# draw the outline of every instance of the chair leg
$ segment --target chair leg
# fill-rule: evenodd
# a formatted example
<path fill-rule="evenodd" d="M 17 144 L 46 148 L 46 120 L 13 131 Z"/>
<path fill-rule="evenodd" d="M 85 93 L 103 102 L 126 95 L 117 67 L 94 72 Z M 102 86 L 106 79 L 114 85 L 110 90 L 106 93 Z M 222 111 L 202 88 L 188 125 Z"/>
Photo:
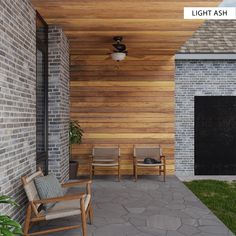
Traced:
<path fill-rule="evenodd" d="M 82 236 L 87 236 L 87 225 L 86 218 L 85 205 L 83 197 L 80 201 L 81 210 L 81 214 L 82 230 Z"/>
<path fill-rule="evenodd" d="M 138 175 L 137 171 L 138 171 L 137 165 L 135 163 L 135 181 L 137 181 Z"/>
<path fill-rule="evenodd" d="M 28 206 L 26 212 L 26 216 L 25 220 L 24 229 L 23 228 L 24 235 L 26 235 L 27 236 L 28 234 L 29 229 L 30 225 L 31 211 L 31 204 L 28 204 Z"/>
<path fill-rule="evenodd" d="M 166 168 L 164 164 L 163 171 L 163 180 L 165 183 L 166 179 Z"/>
<path fill-rule="evenodd" d="M 88 211 L 89 216 L 90 224 L 93 224 L 93 209 L 91 204 L 90 203 L 89 212 Z"/>
<path fill-rule="evenodd" d="M 120 165 L 118 165 L 118 179 L 119 183 L 121 179 L 120 169 Z"/>
<path fill-rule="evenodd" d="M 135 164 L 133 162 L 133 177 L 135 177 Z"/>
<path fill-rule="evenodd" d="M 90 178 L 92 181 L 93 175 L 93 166 L 91 164 L 90 169 Z"/>
<path fill-rule="evenodd" d="M 93 166 L 92 169 L 92 174 L 94 177 L 95 173 L 95 166 Z"/>

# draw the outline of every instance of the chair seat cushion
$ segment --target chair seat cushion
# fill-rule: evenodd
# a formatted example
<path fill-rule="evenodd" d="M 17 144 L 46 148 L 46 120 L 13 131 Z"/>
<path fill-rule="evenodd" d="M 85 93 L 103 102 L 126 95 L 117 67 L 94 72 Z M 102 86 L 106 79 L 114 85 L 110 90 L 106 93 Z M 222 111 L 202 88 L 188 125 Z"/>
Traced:
<path fill-rule="evenodd" d="M 118 162 L 108 163 L 102 163 L 96 162 L 91 164 L 93 165 L 91 166 L 101 166 L 108 167 L 117 166 L 120 164 Z"/>
<path fill-rule="evenodd" d="M 40 199 L 45 199 L 49 198 L 60 197 L 64 195 L 64 192 L 61 186 L 61 185 L 57 179 L 54 175 L 48 175 L 46 176 L 38 177 L 34 179 L 34 182 Z M 44 209 L 47 210 L 54 206 L 56 204 L 54 203 L 43 204 Z"/>
<path fill-rule="evenodd" d="M 102 159 L 98 158 L 94 158 L 93 161 L 94 162 L 116 162 L 118 161 L 114 159 L 104 158 L 100 158 Z"/>
<path fill-rule="evenodd" d="M 66 217 L 71 216 L 80 215 L 81 213 L 80 204 L 80 200 L 78 199 L 79 200 L 64 201 L 56 203 L 54 206 L 46 211 L 43 212 L 44 217 L 45 215 L 46 220 L 48 220 Z M 85 198 L 85 209 L 86 211 L 88 207 L 91 199 L 91 195 L 89 194 L 87 194 Z"/>
<path fill-rule="evenodd" d="M 137 163 L 137 166 L 150 167 L 160 166 L 164 166 L 164 164 L 163 163 L 151 164 Z"/>

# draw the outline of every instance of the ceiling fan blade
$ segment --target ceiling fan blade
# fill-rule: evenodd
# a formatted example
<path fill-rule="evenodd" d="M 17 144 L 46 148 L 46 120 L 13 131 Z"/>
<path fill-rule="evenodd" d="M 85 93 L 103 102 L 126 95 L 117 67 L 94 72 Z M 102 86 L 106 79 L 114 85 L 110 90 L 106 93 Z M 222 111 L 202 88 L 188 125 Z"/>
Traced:
<path fill-rule="evenodd" d="M 106 56 L 108 57 L 105 58 L 105 61 L 109 60 L 110 62 L 111 58 L 110 54 Z"/>

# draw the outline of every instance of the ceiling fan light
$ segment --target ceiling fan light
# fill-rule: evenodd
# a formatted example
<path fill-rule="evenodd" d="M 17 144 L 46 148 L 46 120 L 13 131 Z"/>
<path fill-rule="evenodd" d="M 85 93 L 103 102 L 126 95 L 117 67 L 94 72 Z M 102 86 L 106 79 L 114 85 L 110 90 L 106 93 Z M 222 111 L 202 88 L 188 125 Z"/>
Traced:
<path fill-rule="evenodd" d="M 126 53 L 122 52 L 114 52 L 111 54 L 111 58 L 116 61 L 121 61 L 125 59 L 126 55 Z"/>

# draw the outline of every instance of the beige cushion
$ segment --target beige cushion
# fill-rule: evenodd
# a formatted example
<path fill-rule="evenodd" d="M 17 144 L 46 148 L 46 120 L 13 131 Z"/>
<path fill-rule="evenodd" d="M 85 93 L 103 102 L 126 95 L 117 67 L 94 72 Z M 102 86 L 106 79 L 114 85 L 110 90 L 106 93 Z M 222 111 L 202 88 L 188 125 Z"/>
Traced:
<path fill-rule="evenodd" d="M 119 165 L 118 162 L 114 162 L 116 163 L 92 163 L 92 166 L 105 166 L 103 167 L 108 166 L 106 167 L 118 166 Z"/>
<path fill-rule="evenodd" d="M 38 200 L 40 199 L 35 185 L 34 182 L 35 181 L 32 181 L 30 182 L 25 185 L 24 186 L 25 191 L 28 199 L 29 201 Z M 37 208 L 42 204 L 36 204 L 36 208 Z"/>
<path fill-rule="evenodd" d="M 71 216 L 79 215 L 81 214 L 80 205 L 80 201 L 79 199 L 77 200 L 65 201 L 56 203 L 55 206 L 50 209 L 46 211 L 43 211 L 44 216 L 45 214 L 46 220 L 48 220 L 60 218 Z M 85 198 L 85 211 L 88 207 L 91 199 L 91 195 L 89 193 Z"/>
<path fill-rule="evenodd" d="M 137 166 L 150 167 L 160 166 L 164 166 L 165 165 L 161 163 L 159 164 L 147 164 L 141 163 L 137 163 Z"/>
<path fill-rule="evenodd" d="M 93 161 L 94 162 L 117 162 L 117 160 L 115 159 L 103 158 L 105 159 L 98 159 L 94 158 Z"/>
<path fill-rule="evenodd" d="M 29 201 L 38 200 L 39 200 L 39 196 L 35 185 L 33 181 L 30 182 L 25 185 L 24 186 L 25 191 Z"/>
<path fill-rule="evenodd" d="M 40 199 L 34 182 L 34 178 L 41 176 L 43 176 L 43 174 L 41 170 L 38 171 L 31 175 L 27 177 L 25 177 L 25 182 L 27 182 L 23 184 L 24 186 L 25 191 L 28 199 L 29 201 L 38 200 Z M 36 208 L 37 208 L 42 204 L 36 204 Z"/>
<path fill-rule="evenodd" d="M 43 176 L 43 173 L 41 171 L 37 171 L 37 172 L 25 178 L 26 184 L 24 184 L 24 188 L 29 201 L 38 200 L 39 200 L 39 196 L 34 182 L 34 178 L 41 176 Z"/>

